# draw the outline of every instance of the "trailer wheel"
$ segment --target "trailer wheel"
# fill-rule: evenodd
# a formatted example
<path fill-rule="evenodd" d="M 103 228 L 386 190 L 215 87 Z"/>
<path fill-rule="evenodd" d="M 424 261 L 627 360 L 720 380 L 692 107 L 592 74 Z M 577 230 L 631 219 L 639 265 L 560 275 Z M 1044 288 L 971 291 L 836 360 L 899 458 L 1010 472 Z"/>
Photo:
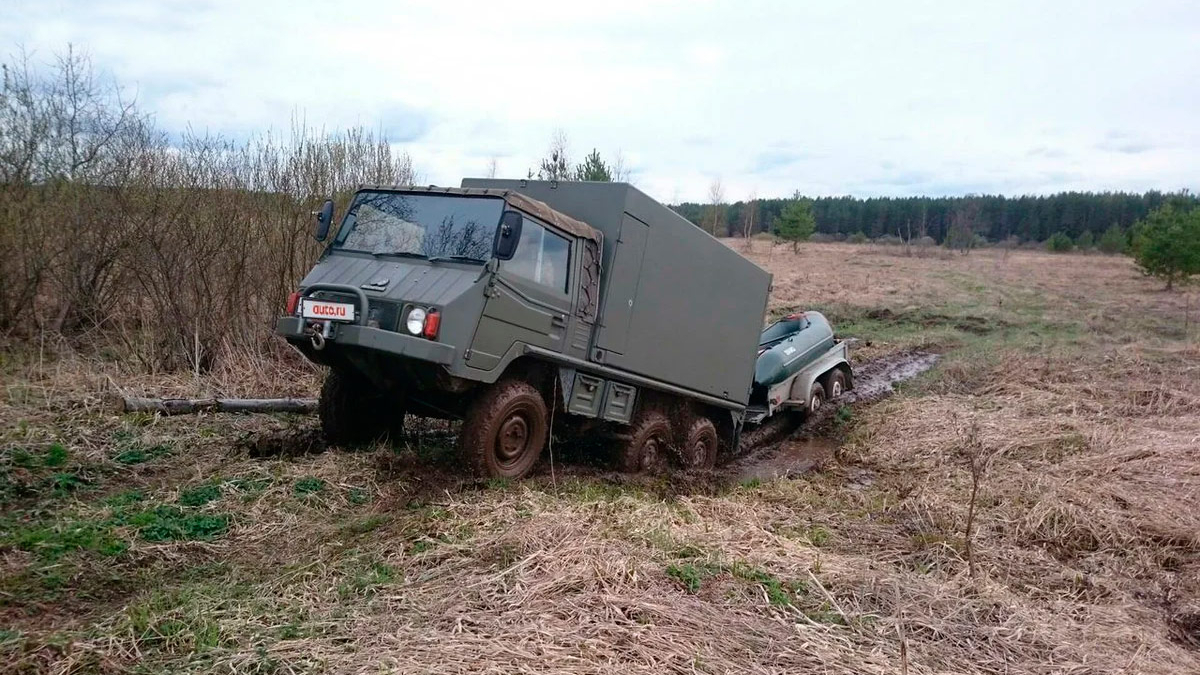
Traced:
<path fill-rule="evenodd" d="M 667 419 L 662 413 L 655 411 L 639 413 L 630 430 L 630 434 L 620 448 L 618 462 L 620 470 L 629 473 L 643 472 L 654 473 L 662 470 L 668 455 L 671 438 L 671 428 Z"/>
<path fill-rule="evenodd" d="M 548 432 L 548 411 L 542 395 L 529 383 L 517 380 L 504 380 L 490 387 L 471 403 L 467 410 L 459 439 L 460 450 L 475 474 L 482 477 L 506 478 L 515 479 L 525 476 L 535 465 L 546 443 Z"/>
<path fill-rule="evenodd" d="M 811 390 L 809 394 L 807 410 L 810 414 L 816 413 L 823 406 L 826 399 L 825 389 L 820 382 L 814 382 Z"/>
<path fill-rule="evenodd" d="M 683 444 L 678 453 L 680 461 L 685 469 L 711 469 L 715 464 L 718 452 L 719 440 L 715 425 L 710 419 L 702 417 L 696 419 L 689 428 Z"/>
<path fill-rule="evenodd" d="M 830 401 L 835 400 L 841 396 L 845 390 L 845 382 L 846 380 L 844 372 L 839 368 L 835 368 L 829 375 L 827 379 L 827 392 Z"/>
<path fill-rule="evenodd" d="M 390 427 L 403 428 L 403 411 L 399 411 L 398 419 L 388 419 L 387 399 L 378 389 L 364 378 L 332 367 L 326 375 L 318 402 L 318 411 L 323 433 L 327 441 L 335 445 L 354 446 L 380 439 Z"/>

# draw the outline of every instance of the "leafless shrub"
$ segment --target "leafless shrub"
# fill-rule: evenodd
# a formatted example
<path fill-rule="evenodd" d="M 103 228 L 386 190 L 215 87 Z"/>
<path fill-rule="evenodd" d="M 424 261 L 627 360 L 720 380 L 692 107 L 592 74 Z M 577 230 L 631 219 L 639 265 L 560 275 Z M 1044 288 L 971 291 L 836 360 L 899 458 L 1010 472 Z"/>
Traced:
<path fill-rule="evenodd" d="M 416 181 L 411 158 L 362 127 L 328 135 L 295 120 L 287 135 L 265 134 L 244 143 L 189 132 L 173 143 L 114 84 L 96 73 L 87 57 L 72 50 L 48 66 L 22 55 L 4 68 L 0 115 L 0 332 L 28 340 L 45 331 L 92 343 L 152 370 L 183 368 L 207 371 L 225 354 L 268 353 L 280 344 L 267 340 L 271 322 L 292 287 L 321 251 L 311 239 L 311 212 L 330 194 L 345 202 L 353 188 L 363 183 L 404 184 Z"/>

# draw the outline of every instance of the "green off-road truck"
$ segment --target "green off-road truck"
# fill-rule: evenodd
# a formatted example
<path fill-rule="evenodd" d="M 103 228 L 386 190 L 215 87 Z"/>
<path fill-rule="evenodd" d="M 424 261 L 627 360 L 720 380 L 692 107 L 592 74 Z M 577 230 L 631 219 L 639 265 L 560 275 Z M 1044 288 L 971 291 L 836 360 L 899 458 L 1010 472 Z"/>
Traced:
<path fill-rule="evenodd" d="M 520 478 L 534 468 L 551 434 L 598 436 L 611 441 L 619 468 L 633 472 L 673 464 L 687 468 L 711 468 L 721 451 L 735 450 L 742 428 L 784 408 L 810 409 L 851 384 L 845 345 L 834 341 L 826 321 L 799 315 L 761 331 L 771 275 L 629 184 L 466 179 L 461 188 L 364 187 L 355 194 L 323 256 L 292 295 L 276 330 L 310 359 L 330 367 L 318 402 L 322 427 L 330 441 L 347 445 L 400 432 L 405 414 L 463 420 L 458 445 L 473 470 L 483 476 Z M 333 218 L 333 202 L 327 202 L 317 218 L 317 240 L 326 241 Z"/>

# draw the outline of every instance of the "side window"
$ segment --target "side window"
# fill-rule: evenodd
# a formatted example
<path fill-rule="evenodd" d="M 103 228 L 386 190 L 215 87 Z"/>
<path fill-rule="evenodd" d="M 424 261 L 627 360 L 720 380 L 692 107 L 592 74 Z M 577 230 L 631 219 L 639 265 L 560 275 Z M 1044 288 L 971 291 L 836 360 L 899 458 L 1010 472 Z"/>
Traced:
<path fill-rule="evenodd" d="M 529 218 L 525 218 L 514 256 L 503 264 L 504 269 L 510 273 L 554 289 L 565 293 L 567 289 L 570 254 L 570 242 L 565 238 L 549 230 Z"/>

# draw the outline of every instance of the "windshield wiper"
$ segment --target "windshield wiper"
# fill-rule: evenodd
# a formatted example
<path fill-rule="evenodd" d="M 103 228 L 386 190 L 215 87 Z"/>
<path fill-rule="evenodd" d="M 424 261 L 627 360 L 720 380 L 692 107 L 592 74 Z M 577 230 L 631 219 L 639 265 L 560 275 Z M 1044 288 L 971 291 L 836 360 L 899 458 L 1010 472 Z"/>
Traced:
<path fill-rule="evenodd" d="M 408 258 L 427 259 L 428 257 L 424 254 L 406 251 L 393 251 L 391 252 L 375 252 L 372 254 L 376 257 L 385 256 L 404 257 Z"/>
<path fill-rule="evenodd" d="M 486 262 L 485 260 L 469 256 L 461 255 L 450 255 L 446 256 L 437 256 L 428 258 L 429 262 L 448 261 L 454 261 L 478 263 L 482 263 Z"/>

